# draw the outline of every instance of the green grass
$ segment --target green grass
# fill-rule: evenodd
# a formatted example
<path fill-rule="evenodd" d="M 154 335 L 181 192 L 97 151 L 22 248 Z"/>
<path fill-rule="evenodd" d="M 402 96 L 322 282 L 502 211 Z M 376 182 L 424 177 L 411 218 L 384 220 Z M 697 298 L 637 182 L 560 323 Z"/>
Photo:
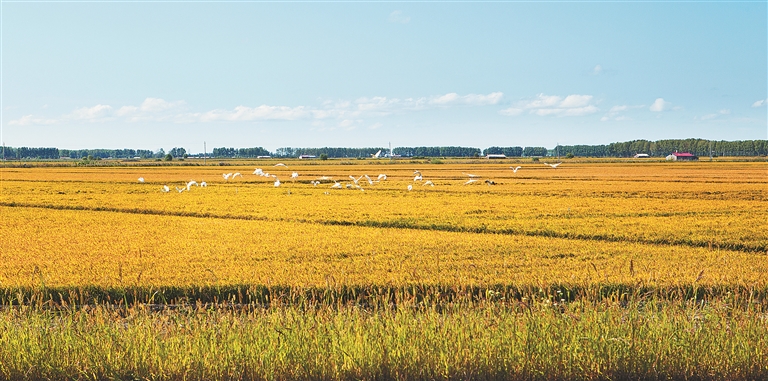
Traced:
<path fill-rule="evenodd" d="M 726 294 L 704 299 L 678 297 L 646 296 L 616 292 L 605 297 L 581 297 L 567 303 L 560 289 L 522 294 L 519 299 L 506 299 L 503 292 L 485 289 L 483 293 L 471 291 L 441 303 L 402 292 L 394 297 L 397 302 L 365 307 L 351 299 L 341 302 L 329 292 L 315 302 L 303 296 L 267 307 L 259 304 L 194 303 L 157 309 L 144 303 L 122 304 L 105 303 L 75 307 L 43 302 L 4 307 L 0 312 L 0 377 L 7 379 L 52 380 L 85 379 L 226 380 L 592 380 L 768 380 L 768 316 L 762 303 L 753 303 L 747 294 Z"/>

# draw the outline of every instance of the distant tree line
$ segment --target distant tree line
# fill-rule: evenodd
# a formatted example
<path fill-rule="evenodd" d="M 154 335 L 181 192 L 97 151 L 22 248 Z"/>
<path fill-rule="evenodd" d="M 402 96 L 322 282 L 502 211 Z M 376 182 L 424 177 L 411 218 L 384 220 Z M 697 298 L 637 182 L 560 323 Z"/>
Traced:
<path fill-rule="evenodd" d="M 444 147 L 400 147 L 393 149 L 393 153 L 397 155 L 409 157 L 419 156 L 422 157 L 471 157 L 480 156 L 481 152 L 480 148 L 452 146 L 446 146 Z"/>
<path fill-rule="evenodd" d="M 698 156 L 707 156 L 711 154 L 715 156 L 751 156 L 768 155 L 768 140 L 720 141 L 713 141 L 702 139 L 667 139 L 658 141 L 638 140 L 623 142 L 611 143 L 607 145 L 591 145 L 557 146 L 549 155 L 556 154 L 564 156 L 571 152 L 574 156 L 589 157 L 630 157 L 642 153 L 657 157 L 662 157 L 674 152 L 689 152 Z"/>
<path fill-rule="evenodd" d="M 331 158 L 343 158 L 347 157 L 352 158 L 358 158 L 369 157 L 375 154 L 379 151 L 382 151 L 382 156 L 389 151 L 387 149 L 382 147 L 378 148 L 354 148 L 334 147 L 312 148 L 299 148 L 283 147 L 276 150 L 273 156 L 280 157 L 297 157 L 300 155 L 310 155 L 319 157 L 324 154 Z"/>
<path fill-rule="evenodd" d="M 559 145 L 552 149 L 541 147 L 500 147 L 494 146 L 482 150 L 472 147 L 447 146 L 443 147 L 398 147 L 393 149 L 393 154 L 405 157 L 472 157 L 491 154 L 503 154 L 509 157 L 565 156 L 569 154 L 580 157 L 630 157 L 641 153 L 656 157 L 663 157 L 674 152 L 689 152 L 699 156 L 709 156 L 710 152 L 715 156 L 768 156 L 768 140 L 714 141 L 703 139 L 667 139 L 658 141 L 640 140 L 612 143 L 605 145 Z M 52 148 L 4 147 L 4 159 L 55 159 L 64 158 L 79 159 L 83 158 L 116 159 L 148 158 L 163 159 L 169 155 L 173 158 L 180 158 L 190 156 L 202 156 L 202 154 L 189 155 L 184 148 L 176 147 L 166 153 L 162 148 L 156 151 L 136 149 L 87 149 L 75 150 Z M 212 156 L 222 158 L 254 158 L 259 156 L 294 157 L 301 155 L 326 156 L 330 158 L 367 158 L 381 150 L 384 158 L 389 152 L 388 148 L 350 148 L 338 147 L 308 148 L 295 148 L 287 147 L 279 148 L 273 153 L 261 147 L 247 148 L 230 148 L 222 147 L 213 149 Z"/>
<path fill-rule="evenodd" d="M 492 154 L 497 155 L 502 154 L 508 157 L 518 157 L 523 156 L 523 147 L 497 147 L 493 146 L 495 147 L 490 147 L 484 150 L 483 151 L 483 156 Z"/>
<path fill-rule="evenodd" d="M 212 154 L 213 157 L 228 158 L 254 158 L 260 156 L 272 156 L 272 153 L 265 149 L 261 147 L 247 148 L 238 148 L 240 149 L 222 147 L 220 148 L 214 148 Z"/>

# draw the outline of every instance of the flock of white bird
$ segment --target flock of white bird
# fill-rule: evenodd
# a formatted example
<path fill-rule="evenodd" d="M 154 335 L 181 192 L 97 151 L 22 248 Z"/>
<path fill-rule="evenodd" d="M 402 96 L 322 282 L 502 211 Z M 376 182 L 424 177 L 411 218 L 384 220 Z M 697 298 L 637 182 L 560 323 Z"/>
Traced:
<path fill-rule="evenodd" d="M 331 189 L 355 188 L 364 191 L 363 185 L 367 182 L 371 186 L 382 181 L 387 180 L 387 174 L 381 174 L 374 180 L 366 174 L 359 177 L 349 176 L 351 183 L 345 184 L 327 176 L 323 176 L 309 182 L 316 187 L 323 181 L 332 181 L 335 183 L 330 186 Z M 266 172 L 261 168 L 256 168 L 252 174 L 262 177 L 274 178 L 274 187 L 280 187 L 282 183 L 277 175 Z M 180 193 L 185 191 L 189 192 L 192 186 L 207 187 L 207 183 L 204 180 L 199 183 L 195 180 L 191 180 L 182 187 L 174 187 Z M 422 186 L 429 186 L 433 187 L 436 185 L 430 180 L 425 181 L 420 170 L 414 170 L 414 174 L 413 183 L 422 182 Z M 469 185 L 481 181 L 482 177 L 478 175 L 467 173 L 462 173 L 470 178 L 463 185 Z M 227 182 L 238 177 L 244 178 L 242 174 L 238 172 L 232 173 L 222 173 L 223 180 Z M 293 182 L 299 178 L 299 172 L 292 172 L 290 176 Z M 563 162 L 552 164 L 544 162 L 543 164 L 555 169 Z M 497 184 L 492 179 L 485 179 L 484 181 L 488 186 Z M 161 192 L 168 193 L 171 189 L 167 184 L 161 188 Z M 523 166 L 511 167 L 513 173 L 517 173 Z M 276 163 L 274 167 L 288 167 L 283 163 Z M 409 184 L 406 188 L 408 192 L 413 190 L 413 184 Z M 144 183 L 145 179 L 139 176 L 138 183 Z M 362 182 L 363 178 L 366 182 Z"/>

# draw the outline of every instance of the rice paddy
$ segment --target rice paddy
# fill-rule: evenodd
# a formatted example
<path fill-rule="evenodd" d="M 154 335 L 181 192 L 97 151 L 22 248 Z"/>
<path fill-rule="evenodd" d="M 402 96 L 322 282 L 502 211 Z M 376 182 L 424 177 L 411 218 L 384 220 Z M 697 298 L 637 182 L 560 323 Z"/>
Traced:
<path fill-rule="evenodd" d="M 597 380 L 610 379 L 765 379 L 768 375 L 768 229 L 768 165 L 764 162 L 650 162 L 566 161 L 556 168 L 528 161 L 447 160 L 438 164 L 425 161 L 285 161 L 285 168 L 273 160 L 220 162 L 225 165 L 145 166 L 138 164 L 97 167 L 4 167 L 0 175 L 0 376 L 9 379 L 251 379 L 255 380 L 384 379 Z M 191 180 L 208 184 L 180 191 Z M 224 179 L 222 174 L 237 172 L 243 177 Z M 277 177 L 251 174 L 258 168 Z M 424 179 L 414 181 L 416 170 Z"/>

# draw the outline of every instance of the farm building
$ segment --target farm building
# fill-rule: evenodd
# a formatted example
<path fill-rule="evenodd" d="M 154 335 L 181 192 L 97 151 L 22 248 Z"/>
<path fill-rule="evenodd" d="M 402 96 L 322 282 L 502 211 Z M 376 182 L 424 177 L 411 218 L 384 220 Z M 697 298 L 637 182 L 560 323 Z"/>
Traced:
<path fill-rule="evenodd" d="M 634 158 L 648 158 L 651 157 L 647 154 L 643 153 L 639 153 L 635 155 L 634 154 Z"/>
<path fill-rule="evenodd" d="M 689 160 L 688 161 L 698 160 L 698 156 L 696 156 L 690 153 L 686 152 L 684 153 L 674 152 L 666 157 L 666 160 L 679 161 Z"/>
<path fill-rule="evenodd" d="M 504 154 L 489 154 L 485 157 L 488 159 L 505 159 L 508 157 Z"/>

